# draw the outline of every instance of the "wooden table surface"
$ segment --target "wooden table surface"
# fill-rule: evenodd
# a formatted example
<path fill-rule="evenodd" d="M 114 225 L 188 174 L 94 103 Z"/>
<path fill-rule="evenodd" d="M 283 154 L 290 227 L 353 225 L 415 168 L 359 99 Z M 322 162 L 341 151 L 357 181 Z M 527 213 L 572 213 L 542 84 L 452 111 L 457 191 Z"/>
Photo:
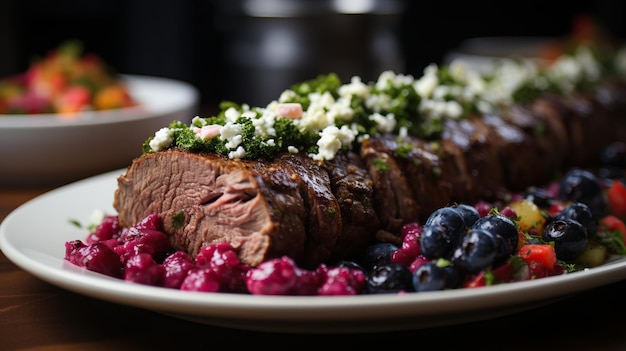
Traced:
<path fill-rule="evenodd" d="M 418 349 L 443 347 L 443 349 L 477 347 L 481 350 L 626 350 L 626 282 L 620 282 L 574 295 L 544 306 L 499 318 L 470 323 L 432 328 L 380 333 L 330 334 L 281 334 L 230 329 L 195 323 L 163 315 L 152 311 L 115 304 L 73 293 L 44 282 L 21 269 L 0 253 L 0 350 L 92 350 L 180 350 L 211 349 L 215 347 L 230 349 L 229 342 L 236 348 L 265 346 L 271 349 L 297 349 L 307 347 L 315 349 L 332 348 L 369 349 L 375 345 L 379 350 Z M 0 187 L 0 221 L 21 204 L 51 189 L 50 188 L 18 189 L 4 188 Z"/>

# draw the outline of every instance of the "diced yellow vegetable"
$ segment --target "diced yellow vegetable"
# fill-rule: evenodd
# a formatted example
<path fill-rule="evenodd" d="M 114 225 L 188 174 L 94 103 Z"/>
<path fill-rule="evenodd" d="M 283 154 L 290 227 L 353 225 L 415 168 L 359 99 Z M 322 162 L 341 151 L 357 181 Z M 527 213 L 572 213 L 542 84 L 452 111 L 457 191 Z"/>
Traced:
<path fill-rule="evenodd" d="M 508 204 L 516 213 L 518 217 L 518 224 L 521 231 L 528 232 L 532 228 L 534 228 L 540 236 L 544 230 L 546 219 L 541 209 L 532 201 L 525 199 L 521 199 Z"/>
<path fill-rule="evenodd" d="M 586 250 L 576 259 L 576 263 L 586 267 L 594 267 L 602 265 L 605 262 L 607 254 L 607 249 L 604 245 L 594 242 L 590 242 L 587 246 Z"/>

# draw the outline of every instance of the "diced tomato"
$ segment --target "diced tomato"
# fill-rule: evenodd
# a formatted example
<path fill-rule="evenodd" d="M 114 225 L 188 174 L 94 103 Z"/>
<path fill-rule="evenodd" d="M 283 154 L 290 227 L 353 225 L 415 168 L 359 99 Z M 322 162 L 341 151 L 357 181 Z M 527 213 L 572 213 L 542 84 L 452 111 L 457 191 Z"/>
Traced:
<path fill-rule="evenodd" d="M 492 269 L 492 272 L 495 278 L 497 284 L 498 283 L 507 283 L 512 281 L 513 280 L 514 268 L 512 263 L 510 262 L 505 262 L 505 263 L 499 266 Z"/>
<path fill-rule="evenodd" d="M 513 281 L 514 268 L 512 262 L 505 262 L 505 263 L 497 267 L 491 269 L 490 273 L 493 277 L 491 284 L 495 284 L 506 283 Z M 469 279 L 464 282 L 463 287 L 466 288 L 473 288 L 482 287 L 487 285 L 487 271 L 483 270 Z"/>
<path fill-rule="evenodd" d="M 622 234 L 622 237 L 626 244 L 626 225 L 622 219 L 612 215 L 608 215 L 603 217 L 600 221 L 598 230 L 601 231 L 613 232 L 618 231 Z"/>
<path fill-rule="evenodd" d="M 558 263 L 553 267 L 553 269 L 551 273 L 552 276 L 557 275 L 565 274 L 566 273 L 565 268 L 562 264 Z"/>
<path fill-rule="evenodd" d="M 522 246 L 518 252 L 517 255 L 526 261 L 530 265 L 534 261 L 541 262 L 548 270 L 553 270 L 557 262 L 557 258 L 554 249 L 551 245 L 543 244 L 527 244 Z"/>
<path fill-rule="evenodd" d="M 66 89 L 68 84 L 67 77 L 64 76 L 62 72 L 52 72 L 48 78 L 48 84 L 50 91 L 50 95 L 53 96 L 57 94 L 61 93 Z"/>
<path fill-rule="evenodd" d="M 126 107 L 132 105 L 132 100 L 127 90 L 123 86 L 119 85 L 113 85 L 104 88 L 95 94 L 94 99 L 94 108 L 98 110 L 109 109 L 121 108 Z"/>
<path fill-rule="evenodd" d="M 29 91 L 28 93 L 21 95 L 7 101 L 8 103 L 8 107 L 10 111 L 20 111 L 23 113 L 44 113 L 48 112 L 52 108 L 47 98 L 43 97 Z"/>
<path fill-rule="evenodd" d="M 81 109 L 87 105 L 91 99 L 91 94 L 89 90 L 83 86 L 75 86 L 66 90 L 55 102 L 55 106 L 57 111 L 62 114 L 65 113 L 75 113 L 81 111 Z"/>
<path fill-rule="evenodd" d="M 563 211 L 567 204 L 561 201 L 555 201 L 548 209 L 548 213 L 553 216 Z"/>
<path fill-rule="evenodd" d="M 539 261 L 533 260 L 528 262 L 529 276 L 531 279 L 535 279 L 547 277 L 547 276 L 551 275 L 550 271 L 543 262 L 544 261 Z"/>
<path fill-rule="evenodd" d="M 623 220 L 626 220 L 626 187 L 620 180 L 614 180 L 606 192 L 608 201 L 612 214 L 618 217 Z"/>
<path fill-rule="evenodd" d="M 463 284 L 463 288 L 473 288 L 482 287 L 486 286 L 485 273 L 485 271 L 481 271 L 481 272 L 477 274 L 469 279 Z"/>

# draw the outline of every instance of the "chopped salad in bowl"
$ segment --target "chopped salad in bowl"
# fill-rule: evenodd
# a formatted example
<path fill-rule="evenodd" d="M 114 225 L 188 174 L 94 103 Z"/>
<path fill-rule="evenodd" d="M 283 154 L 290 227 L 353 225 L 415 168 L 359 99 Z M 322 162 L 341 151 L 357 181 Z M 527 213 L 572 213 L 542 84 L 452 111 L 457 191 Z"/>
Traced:
<path fill-rule="evenodd" d="M 25 71 L 0 79 L 0 114 L 14 115 L 55 113 L 65 118 L 76 118 L 79 112 L 95 110 L 103 110 L 116 109 L 134 106 L 138 104 L 121 78 L 100 56 L 92 53 L 85 53 L 81 41 L 71 40 L 63 43 L 40 58 L 35 59 Z"/>

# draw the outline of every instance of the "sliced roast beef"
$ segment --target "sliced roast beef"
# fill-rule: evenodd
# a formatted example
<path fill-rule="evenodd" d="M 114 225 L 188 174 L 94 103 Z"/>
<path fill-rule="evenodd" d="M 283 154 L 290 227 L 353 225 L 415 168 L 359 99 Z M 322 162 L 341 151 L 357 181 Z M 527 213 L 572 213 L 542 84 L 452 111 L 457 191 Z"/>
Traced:
<path fill-rule="evenodd" d="M 597 161 L 597 156 L 605 145 L 607 139 L 612 139 L 612 135 L 607 135 L 605 131 L 605 123 L 608 117 L 606 111 L 598 104 L 584 94 L 577 94 L 569 97 L 564 97 L 549 95 L 544 98 L 545 103 L 550 104 L 554 110 L 559 111 L 554 115 L 559 117 L 565 129 L 568 136 L 567 152 L 566 153 L 567 166 L 589 167 Z"/>
<path fill-rule="evenodd" d="M 464 166 L 470 183 L 461 201 L 473 202 L 479 199 L 488 200 L 496 199 L 504 192 L 505 186 L 504 172 L 498 156 L 498 145 L 491 129 L 479 116 L 466 119 L 446 121 L 442 139 L 446 144 L 446 148 L 458 148 L 457 154 L 464 156 Z"/>
<path fill-rule="evenodd" d="M 569 166 L 586 167 L 592 167 L 598 164 L 598 156 L 610 141 L 625 140 L 620 138 L 619 131 L 624 129 L 624 115 L 620 115 L 611 111 L 594 96 L 586 94 L 577 94 L 565 100 L 574 112 L 573 114 L 576 118 L 576 123 L 582 132 L 582 138 L 580 146 L 572 143 L 570 151 L 576 155 L 576 160 Z"/>
<path fill-rule="evenodd" d="M 431 212 L 438 208 L 449 204 L 455 200 L 465 198 L 465 194 L 470 185 L 470 181 L 463 162 L 459 162 L 458 158 L 465 157 L 459 153 L 451 153 L 442 149 L 440 144 L 436 143 L 432 144 L 418 138 L 410 136 L 401 137 L 391 134 L 386 134 L 369 139 L 375 149 L 387 153 L 393 157 L 401 172 L 407 180 L 406 185 L 410 190 L 413 198 L 417 203 L 419 211 L 417 219 L 423 223 Z M 398 191 L 404 191 L 400 187 Z"/>
<path fill-rule="evenodd" d="M 307 211 L 298 180 L 292 177 L 293 171 L 283 167 L 276 167 L 270 162 L 250 162 L 227 160 L 218 155 L 204 155 L 172 150 L 162 152 L 147 154 L 135 160 L 125 174 L 118 179 L 118 188 L 115 194 L 114 205 L 122 225 L 129 226 L 151 213 L 157 213 L 163 218 L 165 229 L 170 236 L 174 248 L 187 251 L 194 257 L 203 245 L 216 242 L 228 242 L 238 249 L 243 262 L 255 265 L 268 258 L 286 254 L 302 261 L 305 254 Z"/>
<path fill-rule="evenodd" d="M 336 243 L 343 230 L 341 211 L 338 200 L 333 193 L 328 172 L 316 161 L 302 153 L 296 154 L 285 153 L 270 163 L 276 169 L 282 169 L 290 175 L 291 179 L 297 182 L 301 195 L 304 200 L 304 208 L 307 212 L 305 217 L 306 235 L 303 256 L 299 261 L 303 267 L 316 267 L 319 263 L 328 261 L 332 255 Z"/>
<path fill-rule="evenodd" d="M 536 130 L 530 129 L 528 121 L 535 121 L 535 125 L 544 124 L 527 109 L 518 107 L 503 112 L 499 115 L 484 115 L 483 120 L 492 130 L 493 141 L 497 146 L 498 157 L 503 171 L 504 181 L 508 190 L 515 191 L 522 191 L 531 184 L 544 184 L 554 178 L 555 172 L 560 169 L 559 162 L 552 162 L 552 153 L 548 154 L 548 150 L 554 150 L 551 146 L 556 141 L 549 139 L 553 133 L 540 133 Z"/>
<path fill-rule="evenodd" d="M 537 99 L 525 106 L 517 106 L 511 109 L 511 113 L 508 117 L 507 120 L 519 126 L 538 139 L 538 142 L 542 143 L 548 157 L 553 156 L 562 160 L 557 166 L 565 166 L 567 154 L 569 150 L 570 137 L 562 115 L 566 113 L 562 108 L 552 103 L 550 98 L 546 96 Z"/>
<path fill-rule="evenodd" d="M 176 150 L 145 154 L 133 162 L 125 174 L 119 177 L 113 205 L 123 226 L 130 226 L 149 214 L 156 213 L 160 215 L 174 248 L 196 255 L 203 245 L 218 242 L 228 242 L 236 248 L 243 262 L 254 266 L 268 259 L 287 255 L 293 258 L 301 267 L 312 268 L 335 257 L 344 257 L 361 251 L 373 241 L 378 225 L 378 218 L 374 209 L 372 181 L 356 154 L 346 154 L 329 164 L 321 164 L 302 154 L 284 154 L 273 160 L 246 161 L 230 160 L 215 154 L 199 154 Z"/>
<path fill-rule="evenodd" d="M 420 217 L 420 208 L 407 178 L 398 162 L 393 150 L 381 140 L 374 138 L 365 140 L 361 144 L 360 155 L 372 179 L 374 186 L 374 191 L 375 209 L 380 221 L 381 229 L 393 232 L 398 231 L 405 223 L 413 221 L 418 221 Z"/>
<path fill-rule="evenodd" d="M 506 122 L 499 116 L 488 115 L 483 118 L 484 122 L 490 127 L 493 142 L 497 147 L 498 159 L 503 172 L 504 182 L 509 190 L 521 190 L 529 184 L 541 184 L 542 179 L 538 175 L 542 173 L 535 170 L 532 161 L 537 154 L 532 141 L 521 129 L 511 124 Z M 519 150 L 527 149 L 527 152 L 520 153 Z"/>
<path fill-rule="evenodd" d="M 338 153 L 336 157 L 324 164 L 330 176 L 332 191 L 338 202 L 341 213 L 342 233 L 338 237 L 332 259 L 339 260 L 360 254 L 363 248 L 374 242 L 376 232 L 380 225 L 378 217 L 374 207 L 374 184 L 361 159 L 354 151 Z"/>

